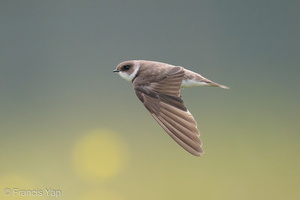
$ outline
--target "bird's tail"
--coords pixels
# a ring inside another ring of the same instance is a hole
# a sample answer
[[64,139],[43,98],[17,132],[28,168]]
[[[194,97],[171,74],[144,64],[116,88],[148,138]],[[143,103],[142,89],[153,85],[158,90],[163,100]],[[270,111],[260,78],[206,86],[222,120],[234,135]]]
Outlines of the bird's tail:
[[229,89],[229,87],[216,83],[206,78],[199,74],[197,74],[191,71],[187,70],[186,69],[186,73],[184,78],[183,79],[181,86],[183,88],[193,87],[198,86],[204,86],[215,87],[219,87],[225,89]]
[[224,85],[219,84],[214,82],[207,82],[207,85],[205,86],[218,87],[225,89],[229,89],[229,87]]

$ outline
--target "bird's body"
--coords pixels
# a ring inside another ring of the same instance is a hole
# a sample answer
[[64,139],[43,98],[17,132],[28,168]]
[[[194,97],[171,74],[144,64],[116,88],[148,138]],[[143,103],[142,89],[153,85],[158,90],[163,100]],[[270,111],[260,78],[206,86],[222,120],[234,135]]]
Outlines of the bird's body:
[[197,128],[197,123],[191,114],[184,105],[180,93],[180,88],[199,86],[209,86],[225,88],[227,89],[228,87],[215,83],[194,72],[181,67],[159,62],[140,60],[133,60],[129,61],[125,61],[119,64],[114,72],[116,72],[124,79],[132,82],[137,96],[155,119],[168,134],[181,146],[186,150],[195,156],[199,156],[203,153],[202,144],[199,138],[200,134]]

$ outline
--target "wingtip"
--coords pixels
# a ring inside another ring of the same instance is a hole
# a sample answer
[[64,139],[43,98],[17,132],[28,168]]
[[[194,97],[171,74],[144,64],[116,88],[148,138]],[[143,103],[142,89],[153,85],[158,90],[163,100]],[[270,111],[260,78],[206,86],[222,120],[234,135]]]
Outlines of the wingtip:
[[190,152],[190,153],[195,156],[198,157],[203,157],[201,156],[205,153],[204,152],[201,148],[201,151],[193,152],[194,153]]

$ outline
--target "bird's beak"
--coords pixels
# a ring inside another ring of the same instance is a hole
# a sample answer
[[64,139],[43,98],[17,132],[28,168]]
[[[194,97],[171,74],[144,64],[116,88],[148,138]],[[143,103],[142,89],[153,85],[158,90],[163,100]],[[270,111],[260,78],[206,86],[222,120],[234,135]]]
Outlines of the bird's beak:
[[118,72],[120,71],[116,69],[114,70],[112,71],[114,72]]

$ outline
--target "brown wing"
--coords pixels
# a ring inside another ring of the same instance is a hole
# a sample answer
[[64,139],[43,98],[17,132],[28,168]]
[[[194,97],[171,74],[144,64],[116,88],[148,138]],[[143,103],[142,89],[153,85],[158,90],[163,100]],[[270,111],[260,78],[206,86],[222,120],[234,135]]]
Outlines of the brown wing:
[[200,134],[197,128],[197,124],[195,120],[191,114],[184,105],[182,100],[180,96],[180,87],[184,73],[184,69],[181,67],[175,67],[167,72],[165,76],[160,76],[159,80],[152,81],[145,85],[145,82],[141,81],[137,78],[134,82],[134,87],[137,97],[142,101],[144,105],[149,111],[154,118],[160,125],[179,145],[192,154],[196,156],[200,156],[203,151],[201,147],[202,145],[199,136]]

